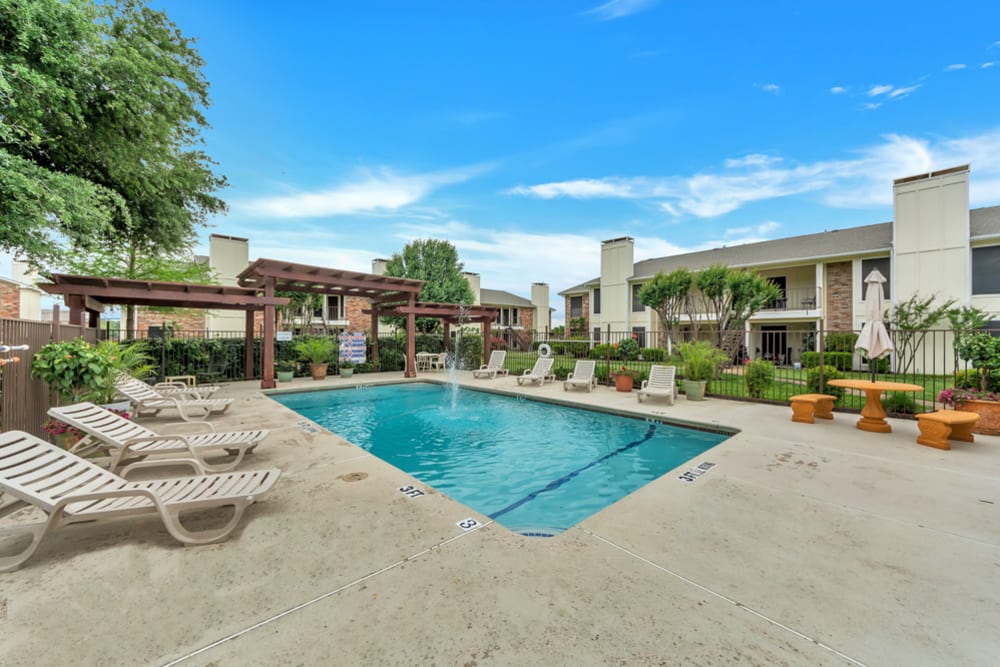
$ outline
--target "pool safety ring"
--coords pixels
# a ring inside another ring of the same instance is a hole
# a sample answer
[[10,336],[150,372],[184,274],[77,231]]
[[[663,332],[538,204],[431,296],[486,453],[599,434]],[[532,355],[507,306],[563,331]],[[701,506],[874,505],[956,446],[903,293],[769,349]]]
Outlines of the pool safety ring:
[[538,348],[538,356],[544,358],[548,358],[552,356],[552,351],[550,345],[546,343],[542,343]]

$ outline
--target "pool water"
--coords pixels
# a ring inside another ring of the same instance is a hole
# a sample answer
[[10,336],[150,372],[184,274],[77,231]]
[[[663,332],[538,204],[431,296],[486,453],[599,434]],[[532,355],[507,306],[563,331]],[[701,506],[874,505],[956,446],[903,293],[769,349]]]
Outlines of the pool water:
[[546,535],[561,532],[728,438],[728,435],[443,385],[419,383],[273,395],[272,398],[447,495],[519,533]]

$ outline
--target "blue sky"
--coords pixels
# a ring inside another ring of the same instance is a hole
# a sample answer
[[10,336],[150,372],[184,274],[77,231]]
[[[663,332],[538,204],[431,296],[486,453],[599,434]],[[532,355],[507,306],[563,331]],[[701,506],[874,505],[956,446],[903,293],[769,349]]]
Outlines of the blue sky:
[[482,274],[482,286],[529,296],[532,281],[549,282],[559,321],[563,310],[555,292],[599,274],[599,241],[624,235],[636,238],[636,259],[890,220],[892,179],[970,162],[973,206],[1000,204],[1000,2],[968,2],[725,2],[701,3],[646,0],[511,2],[259,2],[255,0],[154,0],[201,48],[212,93],[206,149],[232,184],[222,193],[231,210],[202,234],[201,253],[211,232],[250,237],[251,257],[272,257],[355,270],[369,270],[371,258],[389,256],[414,238],[446,238],[456,245],[466,269]]

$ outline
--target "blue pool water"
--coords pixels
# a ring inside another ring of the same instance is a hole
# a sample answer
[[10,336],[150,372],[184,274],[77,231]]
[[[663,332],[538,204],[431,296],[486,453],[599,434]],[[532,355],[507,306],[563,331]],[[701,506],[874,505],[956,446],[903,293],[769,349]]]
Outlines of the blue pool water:
[[730,437],[722,434],[435,384],[414,383],[277,395],[272,398],[451,497],[492,518],[510,530],[532,534],[553,534],[568,528]]

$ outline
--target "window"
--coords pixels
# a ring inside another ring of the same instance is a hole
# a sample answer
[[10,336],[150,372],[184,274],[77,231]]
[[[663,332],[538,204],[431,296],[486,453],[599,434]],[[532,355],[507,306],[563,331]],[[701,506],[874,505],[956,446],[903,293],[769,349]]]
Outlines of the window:
[[601,292],[600,288],[594,288],[593,293],[593,314],[601,314]]
[[593,335],[592,339],[595,344],[600,344],[601,336],[601,331],[600,327],[593,327]]
[[1000,246],[993,246],[989,247],[972,248],[972,294],[1000,294]]
[[500,317],[499,326],[519,326],[520,323],[519,318],[519,309],[515,308],[511,308],[501,307],[499,315]]
[[646,332],[645,327],[633,327],[632,332],[636,337],[636,339],[640,348],[646,347]]
[[638,284],[632,284],[632,312],[644,312],[645,307],[639,299],[639,292],[642,286]]
[[891,297],[890,284],[890,258],[885,258],[867,259],[862,261],[862,273],[861,277],[862,283],[862,300],[865,300],[866,286],[863,282],[871,272],[873,270],[877,269],[887,281],[883,285],[883,291],[884,299],[888,301]]
[[344,304],[342,297],[338,295],[329,295],[326,297],[327,301],[327,320],[341,320],[345,319],[343,306]]
[[575,296],[570,298],[570,318],[579,318],[583,316],[583,296]]

